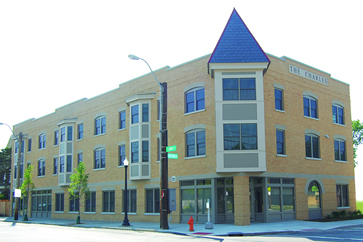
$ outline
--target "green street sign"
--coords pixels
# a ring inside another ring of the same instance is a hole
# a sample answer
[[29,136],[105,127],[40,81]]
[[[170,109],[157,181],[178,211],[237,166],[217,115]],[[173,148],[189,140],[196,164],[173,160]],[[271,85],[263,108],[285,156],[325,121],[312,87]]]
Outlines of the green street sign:
[[172,152],[176,151],[176,145],[172,146],[167,146],[166,148],[166,152]]
[[168,158],[171,159],[178,159],[178,154],[168,153]]

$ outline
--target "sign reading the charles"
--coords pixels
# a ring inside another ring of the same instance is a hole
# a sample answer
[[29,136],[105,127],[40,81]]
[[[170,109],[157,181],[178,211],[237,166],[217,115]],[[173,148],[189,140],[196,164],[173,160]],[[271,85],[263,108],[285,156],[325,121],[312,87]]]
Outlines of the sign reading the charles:
[[328,85],[328,79],[319,75],[313,73],[295,66],[291,65],[289,65],[289,72],[314,81],[318,82],[322,84]]

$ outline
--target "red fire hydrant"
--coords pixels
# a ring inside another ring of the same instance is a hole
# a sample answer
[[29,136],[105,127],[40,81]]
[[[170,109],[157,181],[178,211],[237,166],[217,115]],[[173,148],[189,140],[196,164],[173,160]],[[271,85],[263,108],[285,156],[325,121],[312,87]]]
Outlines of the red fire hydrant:
[[194,231],[194,226],[193,228],[194,223],[194,219],[191,217],[193,216],[191,216],[188,222],[188,223],[190,226],[189,231]]

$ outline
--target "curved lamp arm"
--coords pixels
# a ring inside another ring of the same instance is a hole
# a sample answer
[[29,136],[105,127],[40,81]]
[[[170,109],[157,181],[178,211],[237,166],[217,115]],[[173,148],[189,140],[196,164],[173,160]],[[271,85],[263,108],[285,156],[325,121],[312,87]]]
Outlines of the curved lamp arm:
[[127,56],[129,57],[129,58],[133,60],[141,60],[145,62],[148,66],[151,72],[156,80],[162,91],[164,90],[164,88],[160,83],[154,73],[147,61],[134,55],[131,54]]
[[19,142],[18,138],[17,137],[14,133],[12,129],[8,124],[4,123],[0,123],[0,125],[4,125],[8,126],[12,133],[14,138]]

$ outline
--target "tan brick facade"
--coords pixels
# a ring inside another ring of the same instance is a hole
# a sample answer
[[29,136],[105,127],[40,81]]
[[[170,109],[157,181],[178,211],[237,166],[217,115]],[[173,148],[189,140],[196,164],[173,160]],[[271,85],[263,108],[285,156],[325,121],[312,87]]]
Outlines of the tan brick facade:
[[[355,210],[355,191],[351,128],[350,98],[349,85],[334,79],[327,73],[286,57],[280,58],[264,53],[234,8],[231,16],[213,53],[172,68],[164,67],[154,72],[160,83],[167,83],[167,117],[168,145],[176,145],[179,159],[168,159],[168,187],[176,191],[171,223],[186,223],[192,215],[195,223],[206,223],[210,212],[211,223],[233,223],[237,225],[248,225],[252,222],[270,222],[286,220],[303,220],[320,218],[338,209]],[[119,85],[116,89],[89,99],[83,99],[56,109],[55,112],[40,118],[28,120],[14,126],[14,133],[22,132],[25,136],[24,167],[30,164],[35,167],[33,176],[36,189],[33,193],[28,211],[29,216],[71,219],[76,218],[78,211],[75,201],[70,200],[68,189],[70,177],[80,161],[85,164],[89,177],[90,197],[82,198],[79,210],[84,220],[103,220],[122,221],[124,217],[125,157],[129,160],[127,183],[128,187],[128,214],[130,221],[158,222],[160,218],[160,200],[168,195],[160,191],[160,126],[158,104],[160,100],[159,85],[150,73]],[[13,167],[19,153],[14,149]],[[126,127],[119,127],[124,121]]]
[[[215,98],[215,81],[207,72],[207,62],[209,56],[172,68],[166,68],[156,71],[159,81],[168,83],[168,115],[169,145],[177,145],[178,160],[169,160],[169,188],[177,188],[177,211],[173,212],[172,222],[183,222],[181,180],[214,179],[233,177],[234,197],[234,224],[247,226],[250,222],[250,177],[260,178],[277,177],[294,179],[294,219],[303,220],[309,219],[307,183],[313,180],[322,181],[321,205],[323,217],[337,208],[336,184],[347,184],[349,188],[349,209],[355,210],[355,189],[352,150],[349,88],[347,84],[330,78],[330,75],[287,58],[277,58],[270,55],[271,63],[263,78],[265,127],[266,163],[266,172],[256,173],[216,173],[216,131],[222,127],[216,127]],[[96,97],[77,101],[60,108],[53,113],[38,119],[29,120],[14,126],[14,133],[21,132],[27,135],[25,141],[25,163],[34,165],[35,169],[33,174],[36,190],[51,190],[51,211],[46,215],[55,218],[75,218],[75,212],[69,212],[69,198],[67,187],[58,186],[58,174],[53,174],[53,157],[59,157],[59,145],[54,145],[54,131],[60,129],[56,124],[65,119],[77,118],[73,126],[73,171],[77,165],[77,152],[81,152],[87,169],[90,174],[89,185],[92,191],[96,191],[96,213],[84,213],[84,202],[81,208],[82,218],[87,219],[122,221],[122,190],[124,186],[124,167],[118,165],[118,143],[126,142],[126,157],[130,157],[129,131],[130,121],[130,110],[124,99],[136,94],[156,93],[149,106],[151,131],[150,154],[151,180],[128,181],[129,189],[137,189],[136,213],[129,213],[130,221],[138,221],[159,222],[159,215],[145,213],[146,188],[159,188],[159,163],[157,159],[157,137],[159,130],[157,114],[158,85],[150,74],[122,84],[116,89]],[[206,156],[185,158],[185,128],[199,124],[205,125],[205,134]],[[205,110],[188,114],[185,113],[185,94],[183,90],[196,82],[204,84],[205,96]],[[320,132],[319,141],[320,159],[305,159],[305,131],[311,129]],[[318,96],[318,119],[304,117],[303,102],[303,94],[306,90]],[[327,78],[330,84],[326,85],[289,73],[290,64]],[[334,158],[334,134],[346,137],[346,162],[337,162]],[[285,140],[286,156],[276,156],[276,125],[285,126]],[[332,100],[338,100],[344,104],[344,125],[332,124]],[[94,169],[94,148],[98,145],[104,145],[106,152],[106,165],[104,169]],[[112,213],[103,213],[103,199],[102,195],[104,190],[115,191],[115,207]],[[94,136],[95,117],[102,112],[106,118],[106,134]],[[274,84],[282,85],[284,111],[275,111]],[[56,212],[56,193],[64,193],[64,211]],[[119,130],[119,109],[126,109],[126,129]],[[46,165],[45,176],[37,177],[38,159],[45,159]],[[46,134],[46,149],[38,149],[38,138],[41,133]],[[76,140],[77,126],[82,122],[84,129],[83,139]],[[33,211],[29,207],[29,214],[36,216],[45,216]],[[32,150],[28,152],[28,139],[32,139]],[[170,182],[172,176],[176,177],[176,182]],[[219,206],[216,201],[212,201],[212,206]],[[212,200],[218,197],[215,191]],[[213,214],[218,211],[214,207]],[[218,222],[214,216],[214,222]]]
[[[218,200],[218,179],[233,178],[233,222],[237,225],[248,225],[251,219],[250,206],[251,180],[263,178],[261,189],[269,187],[266,178],[293,178],[294,201],[292,215],[295,219],[302,220],[309,219],[307,187],[312,180],[320,181],[322,217],[337,208],[336,184],[347,184],[349,188],[349,210],[355,210],[355,189],[352,150],[349,88],[347,84],[330,78],[330,75],[287,58],[277,58],[270,55],[271,63],[263,78],[266,158],[266,171],[257,173],[239,172],[216,173],[216,132],[223,127],[216,127],[215,88],[215,79],[208,75],[207,64],[209,55],[191,62],[172,68],[165,68],[155,72],[160,82],[168,82],[168,115],[169,145],[177,145],[178,160],[169,160],[169,188],[177,188],[177,210],[172,215],[172,223],[184,222],[188,214],[183,217],[183,188],[183,181],[206,180],[213,179],[212,184],[206,186],[205,192],[212,191],[212,206],[217,207],[222,200]],[[70,219],[76,217],[76,212],[69,212],[69,198],[67,187],[58,185],[59,173],[53,175],[53,157],[59,157],[59,145],[54,145],[54,131],[59,129],[58,123],[64,119],[77,118],[73,125],[73,172],[77,165],[77,152],[81,152],[87,169],[90,174],[89,187],[96,192],[96,205],[95,212],[85,213],[85,206],[82,202],[81,211],[82,219],[122,221],[122,189],[124,189],[124,167],[119,165],[118,143],[124,142],[126,147],[126,157],[130,158],[129,128],[130,124],[130,109],[125,99],[135,94],[155,93],[149,104],[151,132],[150,139],[150,164],[151,178],[147,180],[128,180],[128,188],[137,191],[136,212],[129,212],[130,221],[138,221],[159,222],[158,213],[146,213],[146,188],[159,188],[159,163],[157,159],[157,137],[159,130],[157,115],[158,85],[150,74],[122,84],[117,89],[93,98],[81,100],[57,109],[53,113],[38,119],[29,120],[14,126],[14,133],[21,131],[28,136],[25,140],[25,163],[34,165],[35,169],[33,175],[35,185],[38,191],[51,190],[51,209],[47,216]],[[205,144],[206,155],[194,157],[185,157],[186,151],[185,128],[200,124],[205,126]],[[185,113],[185,88],[198,82],[203,83],[205,92],[205,108],[199,112]],[[320,159],[305,158],[305,131],[310,129],[320,132],[319,141]],[[318,96],[318,119],[304,117],[303,102],[303,94],[306,90]],[[326,85],[289,73],[289,65],[293,65],[316,74],[326,77],[330,84]],[[334,135],[346,136],[346,148],[347,162],[337,162],[334,158]],[[332,100],[338,100],[344,104],[344,125],[332,124]],[[285,126],[285,140],[286,155],[280,156],[276,155],[276,125]],[[94,169],[94,150],[99,144],[106,147],[106,164],[104,169]],[[115,192],[114,213],[103,212],[103,193],[107,189]],[[276,84],[283,86],[284,111],[275,111],[275,101],[274,88]],[[106,134],[94,135],[95,119],[99,113],[106,117]],[[64,193],[64,211],[56,211],[56,193]],[[38,159],[45,159],[46,165],[45,176],[37,177]],[[119,130],[119,110],[126,110],[126,129]],[[46,134],[46,149],[38,149],[38,138],[41,133]],[[83,139],[77,140],[77,126],[82,122],[84,129]],[[265,210],[269,199],[266,189],[261,196]],[[220,211],[216,208],[211,208],[214,223],[219,222],[215,215]],[[273,214],[267,215],[265,211],[260,218],[269,221]],[[28,211],[31,216],[43,216],[40,212]],[[28,152],[28,139],[32,139],[32,150]],[[170,177],[175,177],[176,181],[172,182]],[[194,184],[198,193],[198,183]],[[227,211],[230,204],[226,203]],[[203,217],[198,222],[204,222]],[[195,197],[198,206],[199,200]]]

